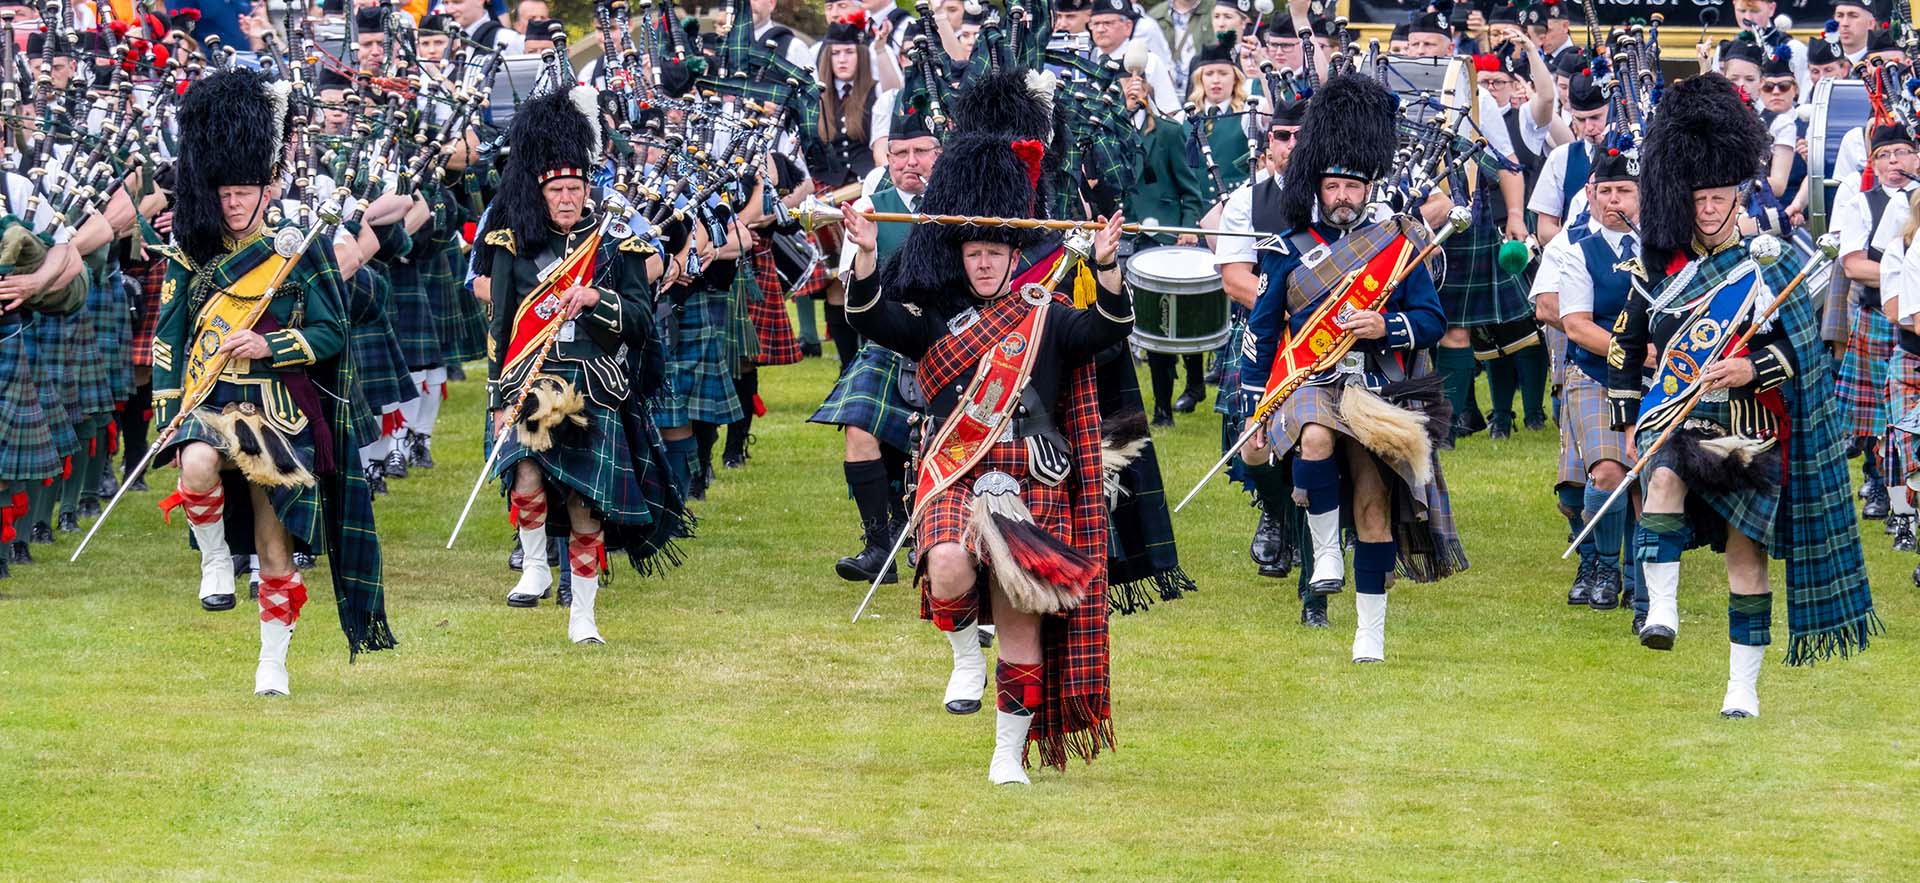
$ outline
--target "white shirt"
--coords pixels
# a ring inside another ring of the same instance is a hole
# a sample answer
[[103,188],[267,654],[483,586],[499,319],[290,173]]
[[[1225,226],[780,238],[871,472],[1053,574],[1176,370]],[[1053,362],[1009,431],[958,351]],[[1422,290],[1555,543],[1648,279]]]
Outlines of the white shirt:
[[[1253,185],[1263,182],[1272,176],[1265,168],[1260,168],[1252,179],[1234,189],[1229,195],[1222,208],[1218,228],[1223,231],[1250,232],[1254,230],[1251,217]],[[1219,267],[1232,263],[1257,263],[1258,259],[1255,249],[1258,239],[1245,236],[1215,236],[1215,266]]]
[[[875,206],[870,196],[881,175],[885,175],[885,167],[878,168],[863,181],[863,195],[853,203],[853,209],[860,211],[873,211]],[[837,274],[844,278],[851,272],[858,247],[843,236],[842,247],[837,264]],[[924,194],[909,194],[899,190],[900,195],[907,205],[909,211],[918,211]]]
[[[1594,309],[1593,280],[1586,266],[1583,246],[1560,236],[1554,241],[1562,244],[1558,270],[1558,289],[1561,319],[1573,313],[1592,313]],[[1622,254],[1623,241],[1633,234],[1629,231],[1614,231],[1597,224],[1589,224],[1590,232],[1604,238],[1618,260],[1626,260],[1626,255]],[[1635,237],[1635,256],[1638,252],[1637,236]]]
[[33,181],[23,175],[10,171],[5,173],[6,211],[28,222],[28,226],[35,232],[52,235],[56,243],[68,241],[73,233],[71,229],[53,230],[54,210],[45,198],[36,203],[31,202],[35,192]]
[[1844,135],[1837,153],[1833,168],[1826,170],[1827,177],[1837,180],[1860,175],[1866,167],[1868,158],[1863,127],[1855,127]]
[[1570,151],[1576,143],[1588,152],[1589,170],[1599,148],[1581,139],[1572,142],[1555,147],[1548,156],[1527,204],[1527,209],[1537,214],[1555,217],[1564,222],[1569,218],[1578,216],[1578,211],[1585,204],[1584,187],[1578,189],[1566,207],[1562,205]]
[[[1502,117],[1502,106],[1485,90],[1477,90],[1479,109],[1480,128],[1489,146],[1497,155],[1509,159],[1517,158]],[[1471,119],[1463,113],[1457,133],[1470,138],[1476,134]]]
[[1890,297],[1898,299],[1894,309],[1903,325],[1920,312],[1920,291],[1911,290],[1916,286],[1920,286],[1920,249],[1909,249],[1896,237],[1892,245],[1901,251],[1898,259],[1890,249],[1881,264],[1882,272],[1882,301]]
[[873,110],[868,126],[869,145],[876,145],[890,136],[891,121],[898,95],[898,90],[880,90],[875,99]]
[[1860,176],[1854,175],[1843,180],[1839,186],[1841,196],[1837,199],[1829,229],[1837,230],[1840,240],[1839,253],[1842,259],[1851,254],[1864,251],[1871,245],[1884,251],[1892,241],[1897,240],[1905,224],[1909,211],[1910,183],[1907,190],[1892,190],[1880,187],[1890,198],[1874,230],[1868,231],[1869,204],[1865,194],[1860,192]]
[[[785,55],[787,60],[804,70],[812,70],[815,66],[816,49],[796,32],[793,38],[788,43]],[[760,44],[765,34],[778,24],[770,20],[767,24],[756,26],[753,31],[753,38],[756,44]]]
[[[494,49],[504,54],[519,54],[523,52],[525,36],[509,28],[503,27],[494,33],[492,40]],[[491,19],[487,17],[482,17],[469,26],[462,26],[463,32],[470,38]]]

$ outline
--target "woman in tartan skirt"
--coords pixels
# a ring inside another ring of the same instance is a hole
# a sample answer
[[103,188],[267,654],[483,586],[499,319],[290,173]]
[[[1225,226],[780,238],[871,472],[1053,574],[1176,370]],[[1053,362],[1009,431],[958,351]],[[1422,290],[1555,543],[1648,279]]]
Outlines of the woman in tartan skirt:
[[[918,362],[938,440],[942,425],[981,420],[994,429],[970,446],[971,466],[944,476],[937,488],[923,469],[915,528],[924,615],[944,631],[971,638],[979,622],[993,621],[999,641],[996,741],[988,776],[994,784],[1025,783],[1026,744],[1039,742],[1042,764],[1063,767],[1070,753],[1089,760],[1113,742],[1108,698],[1105,575],[1108,524],[1103,486],[1093,356],[1126,338],[1132,327],[1132,308],[1115,261],[1121,218],[1114,216],[1096,235],[1092,250],[1101,290],[1092,310],[1071,310],[1071,301],[1043,289],[1024,289],[1014,277],[1019,250],[1036,239],[1031,232],[997,228],[916,228],[878,276],[874,225],[850,214],[845,235],[859,246],[847,308],[854,328],[880,345]],[[925,212],[1029,218],[1045,203],[1038,188],[1044,149],[1039,141],[1012,140],[998,134],[963,133],[947,143],[926,191]],[[988,359],[1000,366],[981,390],[989,402],[1008,402],[984,419],[968,384]],[[1038,304],[1053,303],[1031,337],[1019,330]],[[937,454],[959,457],[943,444]],[[1025,366],[1008,375],[1010,360]]]
[[[1891,513],[1888,520],[1896,525],[1894,549],[1905,552],[1915,551],[1915,493],[1920,490],[1920,332],[1920,258],[1920,250],[1911,243],[1920,226],[1920,212],[1910,211],[1900,234],[1891,244],[1881,262],[1881,288],[1883,313],[1897,330],[1896,347],[1887,371],[1886,402],[1888,423],[1884,433],[1883,464],[1888,479]],[[1916,587],[1920,587],[1920,565],[1911,574]]]
[[[1790,633],[1786,662],[1799,665],[1862,651],[1879,627],[1868,588],[1842,448],[1842,427],[1834,403],[1827,357],[1804,293],[1792,291],[1779,311],[1761,322],[1743,349],[1699,366],[1790,284],[1802,265],[1798,251],[1741,237],[1737,221],[1740,187],[1754,175],[1771,139],[1738,90],[1721,75],[1708,73],[1683,80],[1666,93],[1643,144],[1643,287],[1630,297],[1609,352],[1609,393],[1616,429],[1631,429],[1628,456],[1642,466],[1644,499],[1635,546],[1649,603],[1641,644],[1656,650],[1672,650],[1680,623],[1678,604],[1681,553],[1702,544],[1724,552],[1728,575],[1729,673],[1721,714],[1732,719],[1758,716],[1757,678],[1770,638],[1772,599],[1767,572],[1769,556],[1785,560]],[[1707,391],[1662,448],[1651,447],[1679,417],[1678,397],[1695,382]],[[1647,382],[1643,368],[1650,350],[1661,351],[1660,370]],[[1706,311],[1726,316],[1724,323],[1709,321]],[[1761,266],[1768,250],[1781,256]]]

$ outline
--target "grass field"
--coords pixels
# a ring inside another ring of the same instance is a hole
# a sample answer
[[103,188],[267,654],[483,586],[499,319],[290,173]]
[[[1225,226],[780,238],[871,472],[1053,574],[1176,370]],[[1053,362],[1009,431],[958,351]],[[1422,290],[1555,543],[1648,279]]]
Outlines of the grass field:
[[[567,644],[563,610],[506,608],[508,527],[498,500],[487,496],[455,552],[441,548],[478,464],[479,383],[459,384],[441,419],[437,470],[400,482],[378,505],[397,648],[349,664],[321,575],[291,653],[293,697],[267,700],[249,693],[258,637],[252,607],[208,615],[195,603],[196,557],[153,509],[170,471],[116,515],[80,565],[65,564],[72,535],[0,584],[0,880],[528,879],[1223,879],[1908,880],[1920,878],[1920,694],[1911,555],[1894,555],[1875,523],[1865,543],[1888,633],[1855,661],[1762,672],[1763,717],[1727,722],[1717,716],[1726,671],[1725,574],[1711,555],[1688,557],[1677,651],[1647,652],[1629,636],[1628,615],[1566,607],[1565,525],[1552,507],[1553,433],[1469,440],[1444,460],[1473,568],[1437,586],[1402,585],[1391,594],[1387,665],[1350,665],[1352,595],[1335,597],[1333,630],[1301,629],[1291,582],[1259,579],[1245,558],[1252,511],[1221,482],[1175,520],[1183,559],[1200,593],[1112,623],[1117,752],[1018,789],[986,784],[992,716],[951,717],[939,708],[949,653],[903,586],[886,587],[867,622],[847,623],[862,589],[832,576],[831,560],[856,548],[855,515],[842,487],[839,435],[803,421],[831,383],[829,360],[764,372],[765,417],[747,470],[722,472],[685,566],[663,580],[622,572],[600,599],[604,648]],[[1170,494],[1180,494],[1216,454],[1218,423],[1207,414],[1158,437]]]

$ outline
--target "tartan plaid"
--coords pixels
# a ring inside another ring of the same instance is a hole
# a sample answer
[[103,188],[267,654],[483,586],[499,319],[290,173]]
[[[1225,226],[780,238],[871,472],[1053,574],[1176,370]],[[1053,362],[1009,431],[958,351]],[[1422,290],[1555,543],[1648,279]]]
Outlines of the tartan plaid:
[[1836,344],[1849,340],[1854,305],[1859,298],[1860,284],[1846,279],[1843,273],[1833,273],[1829,278],[1829,285],[1822,298],[1822,307],[1820,317],[1822,339]]
[[34,364],[42,371],[37,380],[43,406],[54,429],[56,448],[63,457],[78,451],[78,439],[71,429],[87,416],[79,409],[80,399],[79,384],[73,380],[71,351],[66,329],[77,321],[75,316],[39,314],[30,325]]
[[87,296],[83,307],[66,321],[66,353],[68,357],[68,380],[76,389],[76,416],[85,418],[114,411],[115,399],[109,367],[112,356],[98,332],[103,314],[111,308],[112,295],[89,270],[89,283]]
[[451,364],[460,364],[485,358],[485,317],[482,305],[466,291],[464,280],[467,255],[460,248],[460,228],[466,217],[457,200],[451,197],[444,188],[434,188],[433,195],[434,219],[426,235],[430,250],[426,265],[425,279],[441,344],[443,360]]
[[1920,470],[1920,438],[1895,428],[1895,424],[1920,405],[1920,357],[1896,348],[1887,372],[1887,395],[1888,427],[1883,447],[1885,459],[1882,470],[1890,485],[1899,485]]
[[1582,371],[1573,369],[1563,392],[1564,402],[1560,420],[1561,458],[1558,485],[1585,485],[1590,467],[1610,459],[1629,468],[1632,464],[1627,456],[1625,433],[1610,429],[1612,414],[1605,387]]
[[[1046,699],[1035,715],[1029,739],[1039,743],[1042,764],[1064,768],[1069,754],[1090,761],[1104,748],[1113,748],[1106,603],[1083,603],[1066,615],[1043,618],[1041,636]],[[1103,489],[1099,431],[1099,406],[1094,367],[1090,362],[1076,366],[1062,391],[1064,401],[1055,403],[1056,423],[1072,444],[1076,472],[1057,489],[1032,488],[1027,496],[1038,523],[1094,560],[1106,561],[1108,522]],[[989,348],[998,344],[1029,308],[1022,301],[1008,296],[985,306],[974,325],[936,341],[918,365],[926,387],[937,388],[971,376]],[[920,541],[924,548],[929,536],[944,536],[951,525],[951,507],[964,504],[954,493],[969,494],[972,479],[985,470],[1004,466],[1017,479],[1027,474],[1025,445],[1003,442],[996,444],[983,463],[934,501],[948,509],[921,527]],[[1064,492],[1071,501],[1070,516],[1059,524],[1048,500],[1056,492]],[[1107,579],[1104,570],[1089,587],[1088,600],[1105,597]],[[1071,309],[1071,302],[1055,294],[1055,309]],[[924,570],[919,581],[925,587]]]
[[[1155,446],[1150,442],[1116,478],[1125,491],[1111,508],[1107,555],[1109,607],[1122,615],[1149,608],[1154,601],[1171,601],[1197,588],[1181,567]],[[1143,412],[1143,402],[1127,344],[1110,348],[1096,360],[1096,384],[1102,420]]]
[[[542,470],[549,490],[568,489],[589,501],[596,516],[607,522],[628,525],[648,525],[653,516],[641,488],[620,411],[588,402],[584,414],[589,423],[584,428],[566,424],[555,430],[554,443],[549,450],[537,452],[522,446],[516,433],[509,433],[501,445],[495,475],[501,479],[502,498],[511,490],[514,466],[522,460],[531,460]],[[577,363],[548,359],[541,371],[563,378],[577,389],[585,389],[584,371]],[[566,534],[566,519],[549,519],[549,528],[558,536]],[[556,505],[559,498],[550,496],[549,506]]]
[[10,482],[36,480],[56,475],[61,471],[61,462],[33,375],[24,323],[15,316],[0,318],[0,479]]
[[407,368],[410,372],[440,366],[442,358],[440,338],[420,264],[397,260],[389,262],[377,261],[369,262],[377,273],[383,273],[391,284],[391,299],[389,303],[389,317]]
[[131,348],[132,364],[138,366],[152,366],[151,356],[152,342],[159,314],[159,294],[169,262],[155,253],[152,260],[134,270],[133,274],[140,282],[141,297],[135,304],[136,320]]
[[[1400,572],[1415,582],[1433,582],[1469,568],[1452,514],[1450,497],[1437,455],[1432,458],[1432,480],[1424,485],[1415,482],[1410,466],[1386,464],[1375,456],[1375,462],[1391,471],[1400,481],[1390,482],[1393,531],[1398,547]],[[1345,382],[1301,387],[1282,402],[1267,426],[1268,439],[1276,457],[1283,457],[1297,446],[1301,432],[1308,423],[1319,424],[1352,442],[1353,436],[1339,415],[1339,404]],[[1417,359],[1410,376],[1422,376],[1432,371],[1424,356]],[[1350,529],[1350,510],[1342,518]]]
[[1568,383],[1569,367],[1568,348],[1571,344],[1563,331],[1549,324],[1541,324],[1542,342],[1546,345],[1550,358],[1550,384],[1557,397]]
[[[346,284],[350,330],[349,344],[357,381],[362,391],[366,408],[377,416],[386,406],[414,399],[419,394],[408,373],[403,352],[388,320],[389,289],[387,280],[371,268],[363,266]],[[378,438],[381,434],[376,428],[369,438]]]
[[915,410],[899,393],[898,381],[903,362],[898,354],[872,343],[861,346],[854,360],[838,379],[824,402],[808,420],[813,423],[855,427],[865,430],[882,442],[900,451],[911,450],[912,427],[909,421]]
[[754,281],[750,261],[732,260],[733,271],[727,293],[725,320],[725,362],[732,376],[739,376],[757,364],[761,358],[759,333],[753,322],[750,304],[762,295]]
[[759,339],[758,366],[778,366],[796,364],[803,358],[791,316],[786,309],[781,282],[770,241],[763,237],[757,240],[758,246],[750,255],[752,277],[750,283],[757,286],[757,293],[749,288],[748,311]]
[[1527,299],[1524,280],[1500,271],[1497,261],[1497,252],[1504,238],[1503,233],[1489,224],[1478,223],[1446,239],[1442,246],[1446,259],[1446,272],[1438,293],[1450,328],[1468,328],[1505,323],[1531,317],[1532,309]]
[[687,425],[668,419],[683,412],[688,419],[717,424],[733,423],[744,415],[726,358],[726,322],[730,299],[729,292],[697,285],[685,304],[675,310],[677,326],[666,364],[672,395],[683,398],[684,403],[674,403],[656,414],[661,426]]
[[1243,396],[1236,394],[1240,389],[1241,361],[1241,350],[1246,330],[1246,311],[1235,303],[1231,310],[1233,317],[1226,343],[1216,356],[1216,361],[1221,377],[1218,389],[1224,392],[1215,396],[1214,411],[1237,425],[1244,420],[1246,410]]
[[[1696,536],[1731,527],[1763,541],[1772,557],[1785,560],[1790,634],[1786,659],[1790,665],[1810,664],[1836,655],[1844,657],[1863,651],[1882,627],[1872,604],[1856,519],[1851,482],[1843,454],[1842,418],[1836,406],[1829,358],[1807,298],[1789,297],[1772,320],[1784,328],[1797,371],[1777,392],[1786,419],[1782,420],[1786,473],[1772,500],[1708,498],[1704,500],[1726,524],[1693,522]],[[1746,257],[1746,249],[1737,247],[1701,261],[1691,285],[1712,288]],[[1775,291],[1784,291],[1805,260],[1791,248],[1780,259],[1761,269],[1763,280]],[[1702,402],[1691,415],[1727,424],[1731,410],[1725,402]],[[1643,431],[1637,439],[1643,448],[1653,437]],[[1762,496],[1751,491],[1739,498]]]
[[1879,437],[1888,423],[1885,395],[1887,366],[1894,350],[1896,330],[1880,309],[1855,305],[1852,309],[1854,321],[1846,351],[1838,369],[1835,390],[1841,409],[1843,438]]

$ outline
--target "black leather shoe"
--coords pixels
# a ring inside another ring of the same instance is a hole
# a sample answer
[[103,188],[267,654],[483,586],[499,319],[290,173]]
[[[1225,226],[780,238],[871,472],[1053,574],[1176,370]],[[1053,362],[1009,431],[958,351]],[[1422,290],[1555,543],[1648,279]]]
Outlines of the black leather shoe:
[[1673,648],[1675,641],[1675,631],[1667,627],[1655,625],[1643,628],[1639,633],[1640,641],[1643,646],[1651,649],[1667,651]]
[[131,479],[128,483],[128,488],[129,492],[147,492],[149,488],[145,479],[145,472]]
[[396,446],[388,455],[385,461],[384,471],[387,478],[407,478],[409,466],[407,456],[400,446]]
[[293,556],[293,562],[297,570],[303,571],[310,570],[315,566],[316,562],[315,556],[309,553],[297,552]]
[[[97,518],[101,513],[101,507],[100,498],[95,496],[84,496],[79,500],[78,511],[79,517],[90,518]],[[111,499],[111,493],[107,496]]]
[[1911,552],[1915,550],[1914,515],[1897,515],[1889,517],[1888,522],[1895,523],[1895,530],[1892,544],[1894,549],[1901,552]]
[[201,605],[206,612],[219,612],[233,609],[236,605],[236,600],[234,594],[215,594],[201,599]]
[[409,458],[413,467],[424,469],[433,469],[435,464],[430,451],[430,436],[415,433],[410,436],[409,447]]
[[57,517],[57,522],[58,530],[63,533],[71,533],[79,531],[76,512],[72,511],[61,511]]
[[28,542],[15,540],[11,545],[9,551],[9,560],[14,563],[33,563]]
[[1588,603],[1593,591],[1593,584],[1595,576],[1595,569],[1591,560],[1582,557],[1576,576],[1567,594],[1567,602],[1570,607]]
[[1636,636],[1645,628],[1646,614],[1641,612],[1636,611],[1633,616],[1631,624],[1631,628]]
[[1344,586],[1344,577],[1339,580],[1322,580],[1309,582],[1308,589],[1311,594],[1324,596],[1342,593]]
[[1249,548],[1250,557],[1258,567],[1261,575],[1269,575],[1271,570],[1279,570],[1282,577],[1289,568],[1283,567],[1284,541],[1278,524],[1263,509]]
[[380,496],[389,495],[389,489],[384,474],[368,473],[365,478],[368,489],[370,495]]
[[816,358],[821,357],[823,353],[821,344],[816,342],[803,342],[800,343],[799,348],[803,358],[809,357]]
[[945,707],[948,712],[955,715],[968,715],[976,713],[981,709],[982,702],[977,699],[960,699],[945,703]]
[[1890,509],[1890,504],[1888,492],[1884,485],[1877,480],[1869,480],[1866,486],[1867,492],[1862,510],[1862,517],[1869,520],[1877,520],[1884,519],[1888,516]]
[[448,382],[460,382],[466,380],[467,376],[463,365],[457,362],[450,362],[446,367]]
[[1199,402],[1199,398],[1193,391],[1189,390],[1182,393],[1173,404],[1173,410],[1177,413],[1191,413],[1195,411]]
[[1591,590],[1588,602],[1590,609],[1598,611],[1608,611],[1616,609],[1619,605],[1622,586],[1622,576],[1619,570],[1599,566],[1590,584]]
[[34,544],[41,544],[46,545],[53,544],[55,540],[52,527],[47,522],[36,522],[32,527],[30,533],[30,541]]
[[1546,429],[1546,419],[1544,415],[1538,416],[1531,416],[1527,418],[1524,423],[1524,428],[1529,431],[1540,431]]
[[508,565],[509,569],[517,572],[522,570],[524,565],[524,550],[516,536],[513,547],[508,558]]
[[573,594],[571,586],[571,572],[562,572],[556,583],[556,605],[562,608],[570,608],[573,598]]
[[1174,426],[1174,420],[1171,411],[1163,406],[1156,406],[1154,410],[1151,422],[1151,427],[1162,428],[1168,428]]
[[539,595],[535,595],[516,593],[510,593],[507,597],[507,606],[518,608],[529,608],[536,607],[539,601],[551,594],[550,590]]
[[876,576],[881,576],[881,584],[895,584],[898,580],[897,565],[888,556],[888,547],[875,544],[870,538],[868,544],[859,554],[839,559],[835,566],[836,573],[846,581],[871,583]]
[[1720,715],[1725,719],[1746,719],[1753,716],[1744,710],[1734,709],[1731,710],[1723,710]]
[[1911,578],[1916,588],[1920,588],[1920,566],[1916,566],[1915,570],[1911,573]]
[[1203,382],[1210,386],[1218,386],[1222,378],[1222,369],[1217,363],[1205,371],[1203,375]]
[[994,633],[985,629],[977,629],[978,642],[983,651],[991,648],[994,642]]
[[1330,622],[1324,608],[1316,607],[1303,607],[1300,616],[1300,624],[1309,628],[1330,628]]

